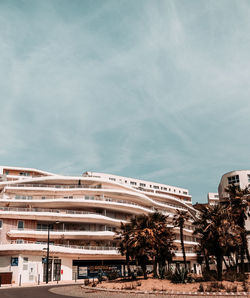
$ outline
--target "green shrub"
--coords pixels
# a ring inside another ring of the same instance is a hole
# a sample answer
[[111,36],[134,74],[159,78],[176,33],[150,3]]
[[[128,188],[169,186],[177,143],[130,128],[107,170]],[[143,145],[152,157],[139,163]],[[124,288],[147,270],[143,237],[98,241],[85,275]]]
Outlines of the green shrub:
[[109,271],[107,274],[108,280],[114,280],[118,278],[119,276],[119,274],[115,271]]
[[242,284],[243,290],[244,292],[248,292],[249,286],[248,288],[248,284],[245,279]]
[[171,281],[174,283],[184,283],[188,282],[187,277],[187,271],[183,268],[179,269],[181,268],[176,268],[175,272],[174,273],[171,278]]
[[246,278],[246,274],[244,273],[237,272],[233,270],[230,270],[226,271],[223,275],[223,279],[231,282],[237,281],[241,281],[243,282]]
[[203,284],[200,283],[199,285],[198,292],[204,292],[204,288]]
[[206,281],[216,281],[217,279],[217,272],[214,270],[210,270],[212,271],[204,271],[203,276],[203,280]]
[[138,268],[136,272],[137,272],[137,276],[143,276],[143,272],[141,268]]

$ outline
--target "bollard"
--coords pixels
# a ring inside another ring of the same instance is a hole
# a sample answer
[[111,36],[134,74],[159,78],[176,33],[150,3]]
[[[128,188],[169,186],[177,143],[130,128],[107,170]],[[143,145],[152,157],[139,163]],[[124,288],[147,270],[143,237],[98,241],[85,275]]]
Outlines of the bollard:
[[40,285],[40,274],[38,274],[38,285]]
[[20,273],[19,284],[20,287],[21,285],[21,281],[22,277]]

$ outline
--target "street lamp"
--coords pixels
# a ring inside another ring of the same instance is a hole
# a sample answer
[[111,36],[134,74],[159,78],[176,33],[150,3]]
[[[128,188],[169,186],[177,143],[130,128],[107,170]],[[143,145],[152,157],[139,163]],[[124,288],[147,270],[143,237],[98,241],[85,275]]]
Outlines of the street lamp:
[[50,229],[51,225],[49,223],[48,225],[48,231],[47,246],[47,251],[46,266],[46,284],[48,284],[48,280],[49,266],[49,249],[50,233]]

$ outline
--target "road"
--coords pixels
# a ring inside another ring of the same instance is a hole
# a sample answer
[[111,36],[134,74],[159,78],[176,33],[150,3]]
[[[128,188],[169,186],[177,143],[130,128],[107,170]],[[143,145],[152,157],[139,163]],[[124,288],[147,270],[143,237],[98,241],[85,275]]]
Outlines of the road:
[[[26,287],[16,288],[12,288],[0,289],[0,298],[68,298],[72,297],[91,298],[151,298],[155,297],[160,298],[193,298],[191,297],[200,298],[211,298],[212,296],[208,295],[202,295],[196,296],[192,295],[181,295],[175,294],[171,295],[139,294],[132,294],[104,292],[100,292],[93,289],[83,289],[78,285],[60,285],[56,286],[52,285],[50,286]],[[248,297],[247,295],[241,296],[235,295],[237,296],[226,295],[226,297],[240,297],[244,298]],[[212,297],[219,297],[214,295]],[[220,297],[223,297],[222,294]]]
[[49,291],[49,289],[54,287],[56,286],[40,286],[38,287],[28,287],[16,288],[12,288],[0,289],[0,297],[3,298],[69,298],[69,296],[63,296],[55,294]]

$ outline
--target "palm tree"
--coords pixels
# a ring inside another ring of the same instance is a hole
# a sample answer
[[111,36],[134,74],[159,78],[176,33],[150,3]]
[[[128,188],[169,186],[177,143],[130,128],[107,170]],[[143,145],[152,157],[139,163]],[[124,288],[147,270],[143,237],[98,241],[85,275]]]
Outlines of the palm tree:
[[191,218],[188,212],[177,209],[176,212],[176,213],[173,218],[173,222],[174,226],[179,227],[180,233],[180,238],[182,251],[184,264],[185,270],[186,271],[187,271],[187,267],[186,258],[184,242],[183,237],[183,230],[185,222],[186,221]]
[[246,227],[247,213],[249,209],[250,203],[250,188],[246,187],[244,190],[233,184],[228,186],[229,187],[224,190],[228,193],[229,197],[223,201],[223,205],[227,208],[230,219],[233,223],[241,228],[240,234],[241,240],[240,252],[241,262],[240,268],[242,273],[244,272],[244,259],[245,253],[247,257],[249,263],[250,261],[250,257],[248,248]]
[[239,227],[231,223],[229,218],[227,209],[221,205],[211,206],[203,207],[200,211],[199,217],[194,221],[195,229],[194,234],[199,235],[201,246],[204,252],[206,251],[206,257],[214,256],[216,260],[217,266],[217,274],[218,280],[222,280],[222,267],[223,257],[228,253],[228,247],[237,247],[241,242],[239,235]]
[[156,269],[158,264],[160,264],[162,269],[163,264],[165,265],[166,260],[170,260],[173,255],[174,248],[173,241],[174,239],[172,231],[170,227],[167,227],[167,216],[164,215],[158,212],[156,212],[148,215],[139,215],[133,218],[131,218],[129,223],[124,225],[124,224],[121,225],[121,229],[117,237],[120,241],[120,252],[124,255],[126,255],[127,263],[128,265],[130,259],[135,259],[141,267],[144,275],[145,280],[147,278],[146,265],[150,259],[154,264],[154,272],[157,276]]

